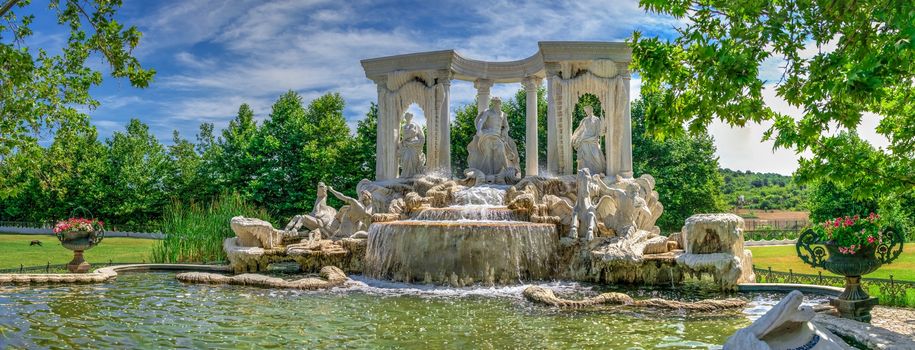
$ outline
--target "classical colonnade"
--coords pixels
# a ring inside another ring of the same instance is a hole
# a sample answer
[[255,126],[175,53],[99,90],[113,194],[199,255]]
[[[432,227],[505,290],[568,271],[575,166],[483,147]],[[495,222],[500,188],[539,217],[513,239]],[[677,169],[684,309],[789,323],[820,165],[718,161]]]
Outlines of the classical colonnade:
[[[583,94],[592,94],[597,97],[604,111],[606,168],[604,173],[609,176],[632,177],[631,123],[629,102],[631,49],[623,42],[538,42],[539,50],[532,56],[522,60],[507,62],[489,62],[464,58],[452,50],[435,51],[368,59],[361,61],[367,77],[377,83],[378,105],[376,181],[398,178],[397,147],[402,116],[411,104],[418,104],[426,119],[426,168],[429,173],[451,174],[450,122],[450,87],[453,79],[472,81],[477,91],[478,111],[485,111],[491,98],[490,89],[495,83],[521,83],[527,93],[526,108],[525,156],[524,176],[573,174],[576,168],[573,162],[571,137],[573,128],[572,117],[576,103]],[[538,163],[537,90],[546,79],[548,97],[547,174],[539,174]]]

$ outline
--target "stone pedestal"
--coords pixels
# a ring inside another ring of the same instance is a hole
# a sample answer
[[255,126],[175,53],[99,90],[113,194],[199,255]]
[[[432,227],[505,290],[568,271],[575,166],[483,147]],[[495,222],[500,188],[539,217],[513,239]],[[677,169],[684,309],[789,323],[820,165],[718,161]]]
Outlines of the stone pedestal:
[[83,273],[87,272],[90,268],[90,264],[84,260],[83,255],[83,250],[74,250],[74,258],[67,265],[67,269],[72,273]]
[[871,319],[871,315],[870,312],[874,306],[878,305],[878,298],[872,297],[871,298],[860,300],[831,299],[829,304],[836,308],[841,317],[850,319],[861,322],[870,323]]

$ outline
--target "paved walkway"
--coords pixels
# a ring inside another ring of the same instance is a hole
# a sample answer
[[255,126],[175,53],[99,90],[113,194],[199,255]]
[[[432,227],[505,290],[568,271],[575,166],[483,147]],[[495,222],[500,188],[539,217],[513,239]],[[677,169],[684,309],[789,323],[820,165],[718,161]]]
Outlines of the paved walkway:
[[915,338],[915,309],[907,308],[901,308],[881,306],[876,306],[872,311],[872,324],[895,332]]

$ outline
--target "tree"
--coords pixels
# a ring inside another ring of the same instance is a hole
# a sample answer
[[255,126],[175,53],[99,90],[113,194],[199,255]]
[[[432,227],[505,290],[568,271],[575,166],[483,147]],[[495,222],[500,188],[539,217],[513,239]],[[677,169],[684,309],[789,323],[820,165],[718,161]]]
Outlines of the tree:
[[191,202],[198,198],[198,194],[201,190],[202,184],[199,178],[199,168],[201,165],[201,156],[197,153],[195,144],[186,139],[181,138],[178,131],[176,129],[173,133],[173,141],[172,145],[168,146],[167,152],[170,163],[171,170],[166,179],[166,190],[172,197],[186,203]]
[[810,218],[812,222],[818,223],[839,217],[859,215],[865,217],[870,213],[874,213],[878,211],[878,203],[876,199],[872,198],[857,200],[847,195],[848,191],[844,186],[827,181],[819,181],[811,186],[810,193],[807,206],[810,212]]
[[344,157],[351,141],[351,137],[343,115],[344,102],[340,94],[326,94],[311,102],[306,110],[303,106],[302,98],[292,90],[280,97],[273,106],[271,113],[258,130],[252,144],[256,167],[252,178],[247,184],[254,200],[279,215],[286,216],[297,214],[311,206],[316,196],[317,183],[322,181],[354,195],[352,188],[347,188],[349,160]]
[[0,69],[0,159],[35,144],[37,135],[44,129],[86,126],[86,115],[79,111],[79,107],[96,108],[100,103],[90,96],[90,89],[102,83],[102,74],[87,63],[88,57],[98,53],[109,66],[111,76],[115,78],[127,78],[133,87],[146,88],[156,71],[143,68],[131,52],[139,43],[141,34],[134,26],[126,27],[114,19],[122,1],[93,0],[48,0],[48,10],[56,12],[57,22],[70,28],[70,36],[60,54],[52,55],[43,49],[28,47],[28,39],[33,33],[30,27],[35,18],[34,14],[16,15],[14,8],[25,10],[30,0],[6,0],[0,11]]
[[[915,186],[915,109],[911,102],[915,96],[915,29],[915,2],[885,0],[849,1],[682,1],[642,0],[640,5],[647,10],[689,21],[672,41],[644,37],[637,31],[632,38],[633,64],[643,79],[642,94],[659,96],[646,110],[646,124],[653,133],[663,135],[683,132],[681,126],[686,123],[690,131],[701,132],[714,118],[735,126],[767,120],[774,123],[764,136],[781,148],[792,148],[798,153],[810,151],[814,160],[802,159],[797,175],[804,180],[820,179],[843,185],[859,198],[910,193]],[[863,118],[881,118],[877,131],[891,141],[887,149],[879,149],[862,159],[857,152],[848,153],[841,150],[858,147],[836,130],[855,131]],[[778,96],[805,113],[798,119],[777,112],[763,102],[762,90],[772,85]],[[766,59],[783,59],[782,77],[773,85],[759,76],[760,66]],[[868,182],[854,184],[863,172]],[[814,46],[817,52],[810,57],[804,53]]]
[[351,156],[347,158],[352,161],[353,169],[351,170],[352,178],[349,182],[356,184],[363,178],[373,179],[375,175],[377,132],[377,118],[378,110],[377,105],[373,102],[370,106],[369,110],[364,118],[357,123],[356,134],[351,146]]
[[12,219],[37,222],[61,219],[69,216],[77,207],[89,210],[91,214],[98,215],[104,202],[106,161],[107,149],[97,139],[95,128],[90,126],[80,126],[75,128],[66,127],[58,130],[51,145],[46,148],[40,148],[34,153],[17,153],[6,159],[7,163],[0,167],[0,186],[11,190],[5,197],[0,197],[0,217]]
[[210,147],[202,153],[203,161],[201,178],[209,179],[213,190],[209,191],[210,196],[215,195],[224,190],[241,193],[247,198],[251,198],[249,182],[253,179],[258,168],[257,160],[253,143],[258,134],[258,127],[254,119],[254,111],[246,104],[241,104],[236,116],[222,132],[214,147]]
[[117,222],[134,224],[151,222],[159,217],[169,198],[167,180],[173,169],[165,149],[149,131],[149,127],[136,119],[131,119],[124,132],[116,132],[106,141],[109,148],[107,174],[108,179],[105,202],[106,206],[102,211],[105,216],[113,219]]
[[721,190],[724,181],[718,170],[719,166],[712,137],[705,133],[689,136],[681,135],[658,140],[646,134],[645,107],[648,103],[643,98],[633,103],[631,115],[632,119],[633,166],[636,176],[643,174],[652,174],[656,180],[656,190],[660,195],[660,200],[664,206],[664,212],[656,224],[665,232],[678,231],[689,216],[699,213],[721,212],[725,207]]

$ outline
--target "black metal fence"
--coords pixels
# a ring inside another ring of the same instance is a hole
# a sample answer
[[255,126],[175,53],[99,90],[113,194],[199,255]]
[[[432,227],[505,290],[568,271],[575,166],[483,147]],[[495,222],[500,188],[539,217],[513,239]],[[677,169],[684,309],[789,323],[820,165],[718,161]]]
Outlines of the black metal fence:
[[810,221],[806,219],[786,220],[776,220],[754,219],[744,219],[744,227],[745,231],[757,231],[780,230],[787,230],[800,231],[810,225]]
[[797,230],[760,230],[756,231],[744,231],[744,239],[747,241],[760,241],[783,240],[796,240],[802,231]]
[[[915,281],[905,281],[895,280],[891,274],[889,279],[875,278],[861,278],[861,287],[872,296],[879,298],[881,305],[886,305],[910,307],[915,307]],[[754,267],[757,283],[785,283],[808,284],[841,287],[845,286],[845,277],[825,276],[820,271],[817,275],[794,273],[791,269],[787,272],[773,271],[770,266],[767,270]]]

